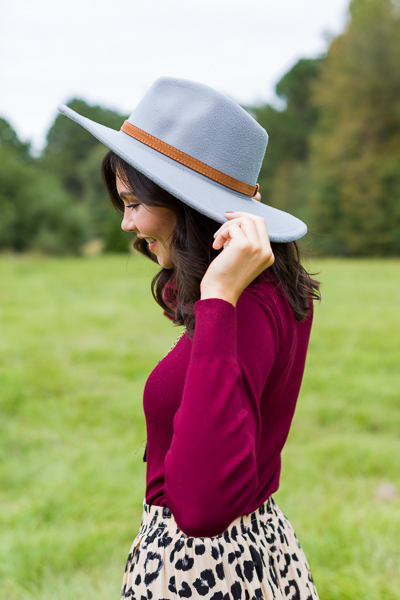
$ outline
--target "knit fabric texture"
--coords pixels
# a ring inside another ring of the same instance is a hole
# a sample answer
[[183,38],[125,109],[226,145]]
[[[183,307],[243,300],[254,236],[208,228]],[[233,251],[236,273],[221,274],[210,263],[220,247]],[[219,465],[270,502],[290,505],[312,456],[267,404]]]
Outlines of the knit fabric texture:
[[174,348],[154,369],[147,380],[144,392],[144,406],[147,428],[147,471],[146,502],[151,505],[165,506],[170,509],[182,531],[188,535],[211,537],[220,534],[239,516],[253,512],[273,493],[278,489],[281,465],[281,453],[288,435],[302,380],[312,320],[312,309],[305,321],[298,323],[282,291],[271,277],[262,275],[249,285],[239,298],[236,307],[221,299],[200,300],[195,305],[196,326],[192,341],[185,335]]

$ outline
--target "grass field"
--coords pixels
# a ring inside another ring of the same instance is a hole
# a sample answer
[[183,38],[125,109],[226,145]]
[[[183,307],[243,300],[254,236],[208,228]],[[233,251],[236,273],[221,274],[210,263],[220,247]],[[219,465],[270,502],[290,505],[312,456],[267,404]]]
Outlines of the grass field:
[[[151,298],[149,281],[156,267],[138,256],[127,258],[122,255],[80,259],[0,258],[0,434],[0,600],[108,600],[119,597],[123,571],[129,548],[139,526],[146,469],[142,461],[145,430],[140,398],[148,374],[181,331],[171,325]],[[317,308],[304,381],[292,430],[284,452],[281,488],[274,497],[290,519],[310,562],[321,600],[399,600],[400,596],[400,287],[400,261],[319,260],[314,265],[321,273],[323,301]]]

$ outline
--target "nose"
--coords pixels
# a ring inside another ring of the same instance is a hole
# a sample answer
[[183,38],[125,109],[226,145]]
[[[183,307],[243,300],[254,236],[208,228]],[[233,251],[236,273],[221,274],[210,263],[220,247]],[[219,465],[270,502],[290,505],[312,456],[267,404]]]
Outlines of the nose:
[[125,206],[123,218],[121,223],[121,227],[123,231],[129,232],[133,232],[137,230],[135,225],[134,218],[134,212],[130,209],[126,207]]

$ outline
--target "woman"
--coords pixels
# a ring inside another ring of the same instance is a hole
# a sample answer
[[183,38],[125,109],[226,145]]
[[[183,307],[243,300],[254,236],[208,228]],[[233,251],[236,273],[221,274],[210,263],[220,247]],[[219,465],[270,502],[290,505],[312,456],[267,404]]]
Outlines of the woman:
[[82,125],[110,148],[102,164],[104,180],[114,206],[123,213],[122,229],[136,233],[135,248],[162,266],[152,283],[153,297],[176,324],[186,326],[183,335],[149,376],[143,393],[147,432],[147,470],[143,520],[128,557],[121,597],[139,599],[205,598],[211,600],[277,598],[318,599],[306,559],[291,526],[272,498],[279,485],[281,451],[287,438],[302,379],[312,319],[312,300],[319,297],[318,285],[301,266],[295,240],[305,234],[306,226],[293,216],[255,201],[257,178],[267,144],[267,133],[238,105],[205,85],[183,80],[166,78],[157,80],[118,133],[60,106],[62,112]]

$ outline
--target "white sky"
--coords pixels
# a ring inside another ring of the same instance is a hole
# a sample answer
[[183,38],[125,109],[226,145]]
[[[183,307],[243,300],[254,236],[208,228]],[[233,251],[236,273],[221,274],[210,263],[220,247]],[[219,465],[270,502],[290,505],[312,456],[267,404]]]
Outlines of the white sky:
[[350,0],[62,0],[4,0],[0,22],[0,116],[8,120],[22,139],[32,141],[37,150],[43,147],[47,130],[57,114],[56,106],[75,97],[129,114],[157,76],[168,75],[195,80],[209,85],[245,104],[273,101],[275,84],[301,57],[315,57],[327,49],[326,35],[336,35],[344,29]]

